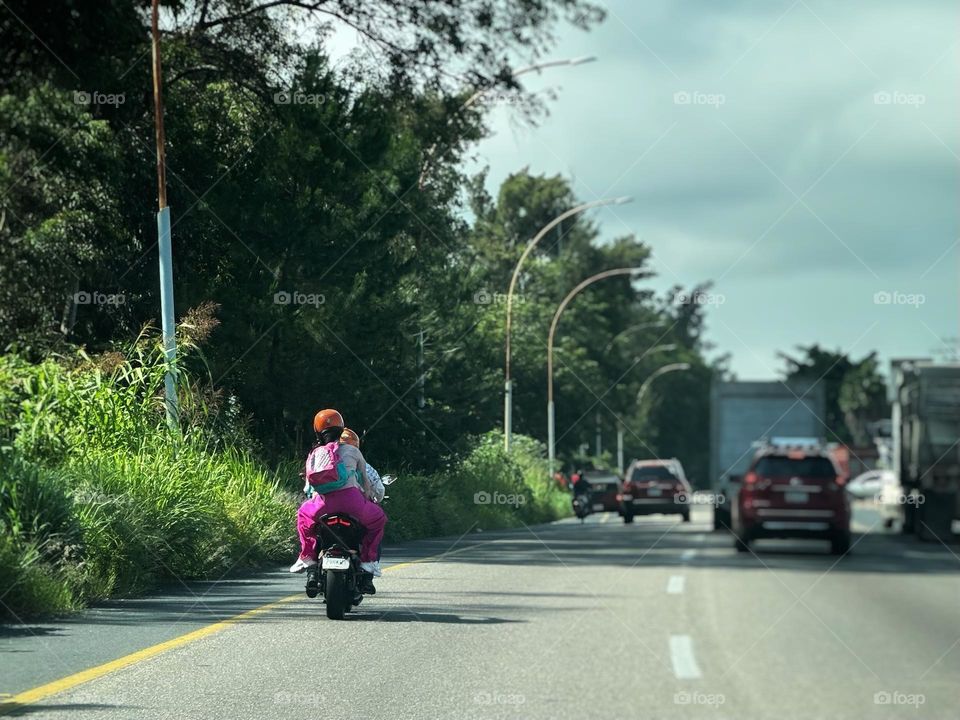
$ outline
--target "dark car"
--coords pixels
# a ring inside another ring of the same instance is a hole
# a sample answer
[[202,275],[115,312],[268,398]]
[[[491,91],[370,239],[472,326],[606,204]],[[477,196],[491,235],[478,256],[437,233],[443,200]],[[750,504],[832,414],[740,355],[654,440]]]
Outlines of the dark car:
[[628,467],[619,497],[619,511],[626,524],[632,523],[634,516],[657,513],[681,515],[685,523],[690,521],[690,500],[692,492],[680,463],[677,459],[657,460],[636,460]]
[[788,448],[773,446],[758,451],[743,479],[734,509],[733,526],[737,551],[746,552],[751,542],[759,538],[811,538],[829,540],[833,554],[843,554],[850,548],[850,504],[844,485],[845,477],[824,450],[815,446]]
[[596,470],[584,471],[584,477],[590,484],[591,489],[590,494],[591,512],[618,512],[618,500],[619,480],[618,476],[611,472]]

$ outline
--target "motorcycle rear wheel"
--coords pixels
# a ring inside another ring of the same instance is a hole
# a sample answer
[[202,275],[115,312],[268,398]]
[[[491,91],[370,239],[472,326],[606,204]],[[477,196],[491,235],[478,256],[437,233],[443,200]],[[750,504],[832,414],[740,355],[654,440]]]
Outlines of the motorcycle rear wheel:
[[329,570],[325,572],[325,588],[326,614],[329,619],[342,620],[350,608],[346,574],[340,571]]

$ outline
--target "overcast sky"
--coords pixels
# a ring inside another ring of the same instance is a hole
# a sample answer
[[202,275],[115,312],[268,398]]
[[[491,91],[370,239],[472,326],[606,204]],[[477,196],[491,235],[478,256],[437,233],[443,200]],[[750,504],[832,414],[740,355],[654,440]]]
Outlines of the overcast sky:
[[596,55],[597,62],[526,77],[527,89],[557,91],[548,116],[535,130],[518,125],[515,110],[502,101],[490,111],[494,135],[480,144],[471,170],[489,165],[491,190],[518,168],[570,177],[584,201],[615,195],[633,195],[633,204],[592,212],[606,238],[633,232],[652,247],[657,288],[715,281],[708,313],[708,339],[733,356],[732,368],[741,379],[771,379],[783,370],[774,353],[814,342],[860,356],[876,348],[883,356],[924,356],[947,350],[940,339],[958,337],[960,270],[960,180],[958,3],[948,0],[826,2],[822,0],[610,0],[607,22],[590,34],[563,27],[555,58]]

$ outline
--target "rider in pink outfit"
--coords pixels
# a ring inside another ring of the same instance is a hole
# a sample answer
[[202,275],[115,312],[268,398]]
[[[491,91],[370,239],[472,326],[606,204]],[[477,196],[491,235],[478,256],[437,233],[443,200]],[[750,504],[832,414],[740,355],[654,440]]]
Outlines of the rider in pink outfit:
[[[365,528],[360,550],[360,561],[368,576],[365,586],[369,592],[373,592],[372,577],[381,575],[378,559],[378,549],[382,541],[387,518],[382,508],[367,498],[362,490],[366,482],[366,465],[362,454],[358,448],[344,443],[337,448],[343,468],[345,481],[340,488],[325,493],[322,488],[313,487],[317,494],[302,504],[298,512],[297,528],[301,544],[300,557],[290,569],[291,572],[301,572],[307,568],[317,564],[318,556],[315,523],[320,516],[335,512],[349,514],[358,520]],[[322,450],[325,444],[339,440],[344,428],[342,416],[338,412],[325,410],[316,415],[314,426],[319,442],[307,459],[305,476],[308,484],[312,484],[311,478],[314,454]]]

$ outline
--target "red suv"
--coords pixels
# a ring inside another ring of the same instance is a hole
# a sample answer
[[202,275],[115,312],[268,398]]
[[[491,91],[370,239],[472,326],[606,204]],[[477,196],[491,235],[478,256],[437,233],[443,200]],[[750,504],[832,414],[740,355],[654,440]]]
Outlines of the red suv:
[[850,548],[850,506],[844,485],[845,479],[827,453],[818,447],[785,447],[769,446],[758,451],[743,479],[734,510],[733,524],[736,550],[746,552],[753,540],[760,538],[816,538],[829,540],[833,554],[845,554]]
[[620,514],[626,524],[632,523],[634,516],[653,513],[680,514],[685,522],[690,521],[690,501],[692,491],[679,460],[670,459],[666,460],[634,460],[628,468],[618,499],[620,503]]

